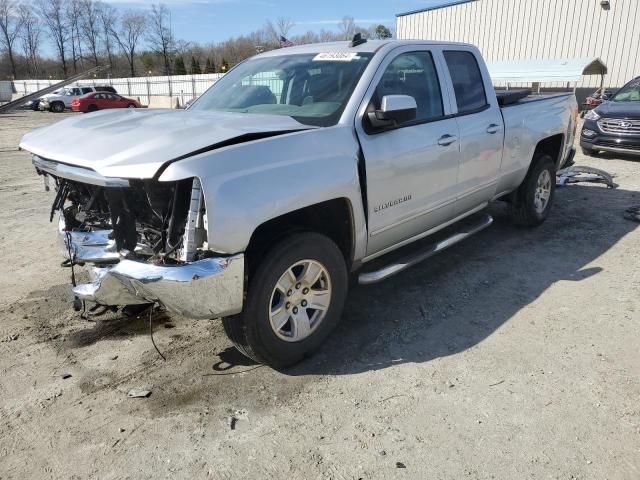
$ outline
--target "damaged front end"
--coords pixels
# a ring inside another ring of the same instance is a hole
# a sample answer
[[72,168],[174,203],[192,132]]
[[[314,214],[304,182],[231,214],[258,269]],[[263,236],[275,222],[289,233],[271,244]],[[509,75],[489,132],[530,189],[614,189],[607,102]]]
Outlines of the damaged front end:
[[196,177],[173,182],[160,182],[156,180],[138,180],[103,177],[93,170],[57,163],[34,156],[33,162],[39,174],[45,176],[45,186],[51,177],[57,192],[51,210],[51,221],[59,213],[58,235],[63,253],[71,266],[88,264],[91,283],[74,285],[73,291],[78,300],[105,306],[121,306],[158,303],[172,311],[191,318],[214,318],[241,312],[243,299],[244,259],[242,254],[226,256],[208,250],[206,212],[200,180]]

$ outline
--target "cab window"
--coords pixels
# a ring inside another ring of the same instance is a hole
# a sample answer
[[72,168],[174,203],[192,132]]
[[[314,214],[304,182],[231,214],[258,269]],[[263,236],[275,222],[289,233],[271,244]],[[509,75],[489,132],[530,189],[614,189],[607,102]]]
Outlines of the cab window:
[[407,95],[414,98],[417,106],[416,119],[411,121],[412,124],[416,122],[432,120],[442,117],[444,113],[441,90],[435,65],[431,53],[426,51],[402,53],[392,61],[385,70],[372,99],[373,109],[379,109],[383,97],[387,95]]
[[472,113],[482,109],[487,105],[487,101],[482,74],[475,57],[471,52],[465,51],[445,51],[444,55],[453,85],[459,114]]

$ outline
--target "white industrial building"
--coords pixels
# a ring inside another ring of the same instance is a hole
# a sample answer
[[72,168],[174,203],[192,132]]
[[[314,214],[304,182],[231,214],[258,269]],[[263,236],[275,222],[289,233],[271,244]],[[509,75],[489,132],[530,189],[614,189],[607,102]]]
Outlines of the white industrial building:
[[[633,78],[640,75],[640,0],[458,0],[441,7],[429,8],[398,14],[396,29],[398,39],[427,39],[465,42],[477,45],[488,62],[516,60],[569,59],[600,58],[608,70],[604,83],[608,87],[620,87]],[[597,75],[584,77],[573,86],[592,90],[600,86],[601,78]],[[546,82],[545,87],[560,87],[559,82]]]

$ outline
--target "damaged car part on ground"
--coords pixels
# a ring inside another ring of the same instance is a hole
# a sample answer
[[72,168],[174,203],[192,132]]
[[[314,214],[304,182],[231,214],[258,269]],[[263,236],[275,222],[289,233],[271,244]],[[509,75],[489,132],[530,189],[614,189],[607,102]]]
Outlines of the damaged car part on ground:
[[88,170],[84,183],[78,181],[82,172],[67,176],[74,179],[55,176],[60,171],[47,168],[50,164],[36,156],[33,162],[39,174],[53,178],[56,194],[51,210],[51,219],[59,213],[58,233],[61,249],[71,266],[89,264],[90,283],[75,285],[73,290],[77,300],[105,306],[119,305],[123,306],[159,303],[174,312],[194,318],[210,318],[237,313],[242,307],[242,297],[244,262],[243,255],[217,256],[207,249],[206,215],[200,181],[196,178],[173,182],[167,182],[103,179]]

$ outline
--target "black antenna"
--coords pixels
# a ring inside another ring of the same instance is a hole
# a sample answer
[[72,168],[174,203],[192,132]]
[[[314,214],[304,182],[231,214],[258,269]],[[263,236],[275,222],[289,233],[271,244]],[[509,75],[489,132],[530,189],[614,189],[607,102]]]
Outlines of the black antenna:
[[363,44],[367,42],[367,40],[363,38],[362,37],[361,33],[356,33],[354,36],[350,45],[351,47],[355,47],[359,45]]

